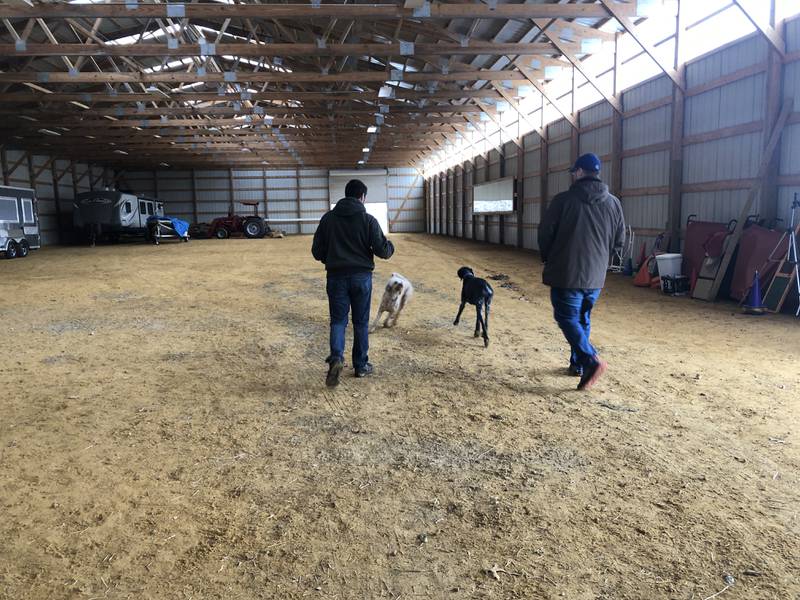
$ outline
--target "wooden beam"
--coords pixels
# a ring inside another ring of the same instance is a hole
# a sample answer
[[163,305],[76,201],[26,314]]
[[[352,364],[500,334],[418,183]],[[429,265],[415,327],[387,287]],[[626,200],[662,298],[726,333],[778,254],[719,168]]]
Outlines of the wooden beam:
[[196,179],[196,171],[193,167],[190,172],[191,182],[191,192],[192,202],[193,216],[193,220],[195,224],[199,223],[198,212],[197,190]]
[[[383,83],[392,77],[386,71],[333,73],[325,75],[317,72],[299,71],[290,73],[241,71],[210,73],[199,75],[195,72],[157,72],[149,73],[117,72],[81,72],[77,73],[21,71],[0,73],[0,83],[116,83],[144,84],[155,83],[194,83],[201,82],[226,83],[296,83],[301,82],[324,83],[353,83],[376,82]],[[435,81],[479,81],[526,80],[523,74],[510,71],[473,70],[444,73],[430,72],[415,72],[402,74],[402,81],[412,83]],[[160,100],[164,97],[153,95],[153,99]]]
[[74,160],[70,160],[70,166],[71,178],[72,182],[73,194],[72,198],[75,200],[77,196],[78,192],[78,186],[77,188],[78,180],[76,174],[76,166]]
[[539,133],[542,132],[538,125],[534,123],[533,119],[523,111],[522,107],[518,104],[513,96],[500,86],[493,84],[496,89],[517,113],[519,118],[525,121],[531,129]]
[[[771,130],[779,116],[783,85],[784,69],[782,63],[782,54],[778,48],[770,48],[766,75],[765,98],[765,118],[764,125],[767,131]],[[769,222],[778,217],[780,212],[778,181],[780,168],[782,147],[779,145],[771,159],[770,163],[763,177],[760,204],[762,216]],[[772,0],[772,16],[774,24],[774,0]]]
[[33,161],[33,155],[29,152],[25,152],[25,156],[27,157],[28,175],[29,180],[30,184],[30,188],[35,190],[36,186],[36,175],[34,174]]
[[505,132],[517,146],[521,148],[522,146],[520,138],[517,133],[512,131],[502,123],[502,118],[495,117],[492,113],[492,109],[478,100],[474,100],[484,111],[495,124],[500,128],[502,132]]
[[[612,147],[611,170],[610,187],[614,195],[620,198],[622,186],[623,123],[623,113],[615,111],[612,116]],[[619,75],[621,68],[621,55],[619,51],[619,41],[620,35],[616,34],[614,38],[614,60],[613,83],[612,90],[615,97],[619,92]]]
[[4,146],[0,148],[0,166],[2,170],[2,175],[3,185],[10,186],[10,174],[9,170],[6,149]]
[[682,222],[682,189],[683,163],[685,95],[683,90],[677,86],[673,86],[673,95],[671,129],[670,167],[669,184],[668,228],[670,233],[670,248],[677,252],[680,250],[680,234]]
[[228,179],[229,201],[229,214],[235,214],[234,199],[234,190],[232,170],[231,168],[227,168]]
[[[126,171],[125,169],[120,169],[122,170],[115,171],[114,176],[111,182],[112,186],[116,188],[117,185],[122,182],[123,179],[125,179]],[[126,182],[127,184],[127,179]]]
[[88,175],[90,175],[90,168],[88,168],[88,164],[86,170],[81,176],[76,178],[76,168],[74,161],[73,162],[73,181],[76,185],[82,181]]
[[465,166],[466,162],[460,163],[461,181],[461,193],[460,197],[461,205],[461,238],[466,240],[467,205],[466,207],[467,189],[467,181],[468,177],[467,170]]
[[[236,4],[200,3],[184,4],[177,3],[153,4],[138,3],[130,8],[115,4],[40,4],[32,7],[0,5],[0,18],[112,18],[155,19],[176,18],[199,19],[257,18],[266,20],[273,19],[331,18],[352,20],[401,19],[410,19],[415,21],[463,19],[521,19],[544,18],[550,19],[603,18],[608,16],[601,6],[593,4],[498,4],[493,6],[481,4],[443,3],[430,3],[429,10],[417,10],[390,4],[367,4],[363,5],[326,3],[315,6],[311,4]],[[634,15],[635,4],[620,5],[618,12],[627,15]]]
[[[684,136],[682,142],[684,146],[707,142],[750,133],[759,132],[764,129],[764,121],[759,120],[753,122],[736,125],[689,136]],[[778,110],[780,107],[780,95],[776,92],[778,99]],[[777,110],[772,116],[773,122],[777,115]],[[768,102],[772,101],[768,97]]]
[[[618,112],[622,113],[622,105],[620,99],[608,93],[597,81],[596,77],[590,73],[585,69],[583,64],[571,50],[566,43],[559,39],[557,35],[548,36],[564,57],[568,59],[573,66],[573,68],[578,70],[591,86],[595,88],[608,103]],[[533,20],[542,31],[547,36],[549,23],[543,20]],[[572,96],[574,101],[575,94],[573,92]]]
[[[668,210],[669,247],[675,252],[680,252],[681,248],[682,215],[683,173],[683,148],[685,144],[684,134],[685,108],[685,87],[678,85],[672,85],[671,134]],[[674,64],[678,81],[685,82],[685,64],[681,63],[682,45],[685,29],[685,12],[682,0],[678,0],[675,35]]]
[[[91,43],[29,43],[21,50],[14,44],[0,43],[0,55],[11,57],[58,57],[67,56],[90,57],[129,56],[152,57],[200,57],[213,56],[258,57],[279,56],[286,57],[397,56],[401,54],[401,43],[347,43],[322,46],[308,43],[228,43],[205,45],[186,43],[171,49],[160,43],[143,42],[123,45],[115,45]],[[550,43],[502,43],[471,41],[468,45],[448,43],[415,43],[412,56],[425,55],[435,56],[518,55],[552,55],[556,51]]]
[[686,89],[686,97],[695,96],[740,80],[763,72],[768,68],[768,62],[763,62],[736,70],[723,76],[708,82]]
[[22,152],[21,156],[8,168],[4,171],[8,174],[9,179],[16,170],[27,159],[27,152]]
[[51,171],[51,176],[53,187],[53,196],[56,213],[56,225],[59,245],[64,242],[62,226],[62,218],[63,218],[60,199],[60,192],[57,178],[56,177],[56,170],[55,161],[51,161],[50,165]]
[[516,209],[516,215],[517,223],[516,227],[517,233],[516,246],[523,249],[524,243],[524,199],[524,178],[525,180],[524,165],[525,159],[524,136],[522,139],[522,146],[517,149],[517,155],[515,179]]
[[[113,117],[120,122],[125,117],[135,117],[139,119],[155,116],[191,116],[199,117],[225,115],[250,115],[253,120],[265,120],[264,114],[281,115],[277,119],[290,115],[296,115],[302,118],[328,119],[332,116],[350,121],[355,118],[367,116],[371,117],[370,122],[374,124],[374,117],[377,107],[373,105],[356,105],[352,108],[302,107],[290,107],[262,105],[258,107],[232,107],[227,103],[216,106],[177,106],[137,108],[93,108],[89,111],[65,108],[19,109],[6,108],[0,110],[0,115],[15,116],[29,116],[41,121],[50,118],[74,117],[83,121],[88,116],[95,117]],[[437,115],[483,112],[479,107],[472,105],[435,105],[422,107],[392,107],[389,113],[385,115],[385,122],[390,124],[394,121],[400,122],[404,119],[422,120],[443,118]],[[516,104],[511,95],[504,91],[503,96]],[[285,122],[294,124],[298,120],[292,119]],[[259,112],[253,112],[259,107]]]
[[773,26],[763,24],[761,20],[756,19],[751,7],[748,7],[747,3],[743,0],[733,0],[733,3],[738,6],[747,18],[759,31],[766,40],[780,56],[782,59],[786,54],[786,44],[783,38]]
[[573,128],[578,128],[577,118],[569,110],[563,109],[558,101],[547,92],[545,88],[536,78],[536,74],[525,67],[519,64],[519,60],[514,61],[514,65],[539,92],[547,102],[557,110],[570,124]]
[[[264,92],[226,92],[223,96],[216,92],[176,92],[165,95],[150,93],[121,93],[114,95],[105,92],[67,93],[21,92],[0,93],[0,102],[5,103],[77,102],[90,105],[101,103],[110,104],[119,104],[139,102],[227,102],[247,100],[254,101],[278,101],[289,100],[326,102],[348,100],[364,101],[364,93],[355,91],[266,91]],[[398,87],[395,91],[395,100],[385,99],[384,103],[393,108],[404,108],[399,100],[409,99],[414,100],[445,100],[471,98],[498,98],[499,94],[495,90],[486,89],[474,90],[452,89],[438,90],[433,92],[406,90]],[[443,104],[426,108],[432,109]]]
[[652,59],[666,75],[671,78],[676,86],[685,91],[685,85],[681,76],[675,69],[668,65],[659,57],[655,46],[643,37],[637,30],[631,14],[621,10],[621,5],[613,3],[613,0],[600,0],[601,5],[607,9],[609,15],[615,18],[620,24]]
[[540,200],[540,224],[542,217],[545,213],[549,204],[548,166],[549,160],[547,127],[543,127],[545,135],[540,138],[540,161],[539,168],[540,188],[539,192]]
[[42,173],[52,165],[55,159],[56,158],[51,156],[45,163],[45,164],[38,168],[33,174],[34,179],[37,179],[40,174]]

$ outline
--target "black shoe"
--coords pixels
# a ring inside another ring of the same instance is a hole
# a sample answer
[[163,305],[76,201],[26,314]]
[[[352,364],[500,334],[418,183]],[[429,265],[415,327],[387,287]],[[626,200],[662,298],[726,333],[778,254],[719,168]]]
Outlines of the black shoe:
[[329,368],[328,373],[326,379],[326,387],[336,387],[339,383],[339,378],[344,366],[343,362],[339,360],[329,360]]
[[588,390],[592,388],[607,369],[609,364],[595,355],[596,363],[586,369],[577,387],[578,390]]
[[571,376],[582,377],[583,373],[583,368],[579,366],[571,364],[568,369],[568,374]]
[[371,363],[366,363],[366,365],[362,367],[355,370],[355,377],[360,378],[366,377],[374,373],[374,369]]

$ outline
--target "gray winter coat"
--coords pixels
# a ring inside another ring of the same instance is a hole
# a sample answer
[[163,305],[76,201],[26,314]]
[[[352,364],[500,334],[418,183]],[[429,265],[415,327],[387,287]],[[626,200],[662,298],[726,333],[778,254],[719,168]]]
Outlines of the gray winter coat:
[[557,288],[596,289],[603,287],[610,258],[615,251],[621,251],[624,242],[625,228],[623,213],[619,200],[608,192],[608,187],[597,177],[585,177],[572,184],[568,191],[557,194],[551,201],[539,226],[539,244],[541,256],[544,263],[543,281],[546,285]]

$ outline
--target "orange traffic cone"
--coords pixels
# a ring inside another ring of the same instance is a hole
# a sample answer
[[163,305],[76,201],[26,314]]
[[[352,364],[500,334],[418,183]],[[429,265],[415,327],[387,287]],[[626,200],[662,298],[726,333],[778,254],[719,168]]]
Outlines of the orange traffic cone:
[[651,287],[651,277],[649,271],[649,260],[644,260],[640,267],[638,272],[633,281],[633,284],[638,287]]

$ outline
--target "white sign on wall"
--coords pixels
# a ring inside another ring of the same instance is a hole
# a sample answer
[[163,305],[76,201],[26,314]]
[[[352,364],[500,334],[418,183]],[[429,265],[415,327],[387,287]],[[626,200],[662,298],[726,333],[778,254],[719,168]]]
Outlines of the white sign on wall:
[[481,184],[476,184],[473,188],[473,214],[493,214],[512,213],[514,209],[514,176]]
[[[388,235],[389,231],[388,218],[388,203],[384,202],[368,202],[364,204],[367,213],[375,217],[382,229],[384,235]],[[335,205],[335,202],[329,206],[333,209]]]

